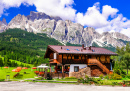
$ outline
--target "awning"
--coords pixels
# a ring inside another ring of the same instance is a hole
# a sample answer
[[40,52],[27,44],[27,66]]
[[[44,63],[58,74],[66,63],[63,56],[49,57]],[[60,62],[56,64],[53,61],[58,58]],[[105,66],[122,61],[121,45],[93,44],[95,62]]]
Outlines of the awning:
[[48,68],[48,66],[42,65],[38,66],[36,67],[38,68]]

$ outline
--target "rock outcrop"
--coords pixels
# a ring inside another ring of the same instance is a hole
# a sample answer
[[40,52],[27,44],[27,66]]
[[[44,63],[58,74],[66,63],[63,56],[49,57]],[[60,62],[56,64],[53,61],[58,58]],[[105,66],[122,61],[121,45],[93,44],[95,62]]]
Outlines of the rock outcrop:
[[91,71],[89,67],[85,67],[87,68],[83,68],[78,71],[80,72],[69,72],[69,77],[70,77],[82,78],[80,77],[85,78],[86,75],[90,77],[91,77]]
[[0,21],[0,33],[4,31],[7,27],[7,23],[5,18],[2,19],[4,20]]
[[60,17],[54,16],[50,16],[44,13],[40,12],[35,12],[31,11],[30,14],[31,15],[26,16],[18,14],[17,16],[12,19],[8,25],[7,24],[5,19],[2,20],[4,21],[0,21],[0,32],[2,32],[6,29],[11,28],[20,28],[26,31],[36,33],[45,33],[49,36],[48,37],[56,38],[55,39],[65,44],[68,42],[74,44],[81,44],[83,43],[87,45],[85,46],[90,46],[94,43],[95,43],[102,47],[107,46],[111,46],[115,47],[117,46],[121,47],[126,45],[124,41],[130,41],[130,38],[120,33],[115,32],[113,33],[106,32],[102,34],[100,34],[97,32],[96,32],[94,28],[90,27],[84,28],[85,27],[78,23],[73,23],[73,22],[69,20],[63,21]]

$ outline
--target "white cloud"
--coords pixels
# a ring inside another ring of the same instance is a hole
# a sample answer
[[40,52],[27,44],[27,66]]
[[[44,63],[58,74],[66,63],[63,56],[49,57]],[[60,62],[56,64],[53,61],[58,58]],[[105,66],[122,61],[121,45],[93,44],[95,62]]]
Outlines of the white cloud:
[[0,2],[0,18],[3,13],[4,8]]
[[120,10],[110,7],[112,6],[105,5],[104,7],[103,5],[102,14],[107,20],[109,16],[114,17],[115,14],[116,16],[116,13]]
[[77,20],[75,21],[85,26],[88,26],[96,28],[105,26],[109,23],[108,22],[105,17],[101,14],[99,10],[100,10],[99,3],[96,3],[92,6],[94,7],[90,7],[88,8],[86,13],[84,14],[79,12],[79,14],[78,12],[75,20]]
[[[2,10],[0,10],[1,11],[3,11],[3,9],[4,8],[7,9],[10,7],[19,7],[22,3],[26,5],[34,5],[36,6],[36,10],[39,12],[44,12],[49,15],[58,16],[62,18],[64,20],[68,19],[74,21],[76,11],[77,10],[73,9],[72,4],[73,6],[74,2],[73,0],[2,0],[1,2],[3,8],[2,7]],[[0,12],[0,16],[2,13],[4,12]]]
[[41,12],[45,12],[47,14],[55,16],[59,16],[60,17],[64,20],[68,19],[74,21],[76,10],[72,8],[72,4],[74,4],[74,1],[72,0],[37,0],[33,2],[35,3],[34,4],[36,7],[37,11]]
[[128,36],[129,38],[130,36],[130,28],[126,28],[128,29],[123,29],[122,28],[121,33]]
[[[95,28],[97,32],[101,33],[106,32],[119,32],[124,34],[130,37],[130,20],[129,20],[121,14],[117,14],[119,10],[115,8],[113,8],[110,6],[106,5],[102,7],[102,11],[101,13],[100,7],[100,3],[97,3],[95,4],[91,7],[88,8],[85,14],[79,12],[78,14],[77,12],[76,19],[75,18],[76,22],[77,22],[85,26],[92,27],[94,27]],[[110,19],[109,20],[109,15],[112,18]]]

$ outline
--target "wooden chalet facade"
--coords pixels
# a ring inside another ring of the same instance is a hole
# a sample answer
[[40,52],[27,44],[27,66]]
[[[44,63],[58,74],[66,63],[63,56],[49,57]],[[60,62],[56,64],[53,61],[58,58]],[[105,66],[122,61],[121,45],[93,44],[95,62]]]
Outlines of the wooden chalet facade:
[[91,47],[93,46],[88,47],[84,47],[84,45],[81,46],[83,47],[71,46],[64,46],[52,45],[48,45],[47,50],[45,56],[45,58],[49,58],[50,68],[53,64],[54,65],[58,68],[55,68],[62,73],[62,76],[65,76],[65,71],[69,73],[72,72],[78,72],[80,68],[81,69],[86,67],[90,67],[91,71],[91,76],[99,76],[101,74],[108,74],[112,71],[109,70],[112,70],[112,66],[110,56],[113,55],[117,55],[117,54],[113,52],[103,48],[97,47]]

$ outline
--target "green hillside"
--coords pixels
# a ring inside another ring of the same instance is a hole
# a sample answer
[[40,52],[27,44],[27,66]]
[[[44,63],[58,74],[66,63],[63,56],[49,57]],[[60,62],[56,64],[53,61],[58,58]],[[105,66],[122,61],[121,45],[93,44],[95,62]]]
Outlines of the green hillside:
[[[47,63],[48,61],[48,59],[44,59],[44,55],[47,47],[49,45],[63,45],[60,42],[52,38],[47,37],[47,35],[42,33],[43,34],[39,33],[35,34],[31,32],[29,32],[19,29],[10,29],[6,30],[6,32],[0,33],[0,54],[1,56],[6,58],[6,60],[18,60],[15,62],[22,62],[19,64],[23,63],[34,64],[35,66],[40,64],[43,63]],[[116,48],[111,46],[110,44],[109,47],[103,47],[114,52],[116,51]],[[72,46],[80,46],[82,45],[68,43],[65,45]],[[93,46],[100,47],[100,46],[95,43],[93,43]],[[124,42],[127,43],[127,41],[119,40]],[[6,62],[5,60],[2,61]],[[8,65],[8,63],[5,64]]]
[[31,64],[25,63],[15,60],[9,59],[8,62],[8,66],[6,62],[5,63],[6,57],[2,57],[0,54],[0,66],[4,65],[3,66],[15,67],[19,66],[24,67],[33,67],[35,65]]
[[44,59],[44,56],[46,49],[48,45],[62,45],[61,43],[56,40],[52,38],[47,37],[47,35],[45,34],[36,34],[24,31],[25,30],[17,29],[9,29],[7,30],[5,31],[7,32],[0,33],[0,55],[4,57],[6,56],[8,59],[17,60],[24,63],[35,64],[35,65],[38,64],[44,63],[49,61],[46,59]]

